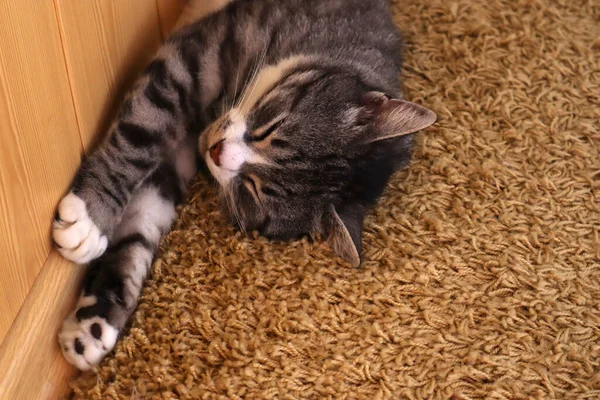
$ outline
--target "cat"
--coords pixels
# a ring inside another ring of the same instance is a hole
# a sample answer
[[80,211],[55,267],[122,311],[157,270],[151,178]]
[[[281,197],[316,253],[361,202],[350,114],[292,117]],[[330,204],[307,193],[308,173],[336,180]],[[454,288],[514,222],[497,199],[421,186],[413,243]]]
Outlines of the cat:
[[335,252],[356,267],[360,264],[362,230],[365,213],[376,202],[391,175],[410,161],[414,133],[435,123],[436,113],[403,99],[399,87],[402,47],[401,37],[393,21],[387,0],[220,0],[224,7],[203,18],[185,17],[196,20],[184,24],[169,36],[123,103],[103,143],[83,160],[67,195],[59,203],[53,224],[53,239],[62,256],[77,263],[89,264],[76,309],[67,317],[59,333],[59,342],[65,358],[82,371],[93,368],[110,352],[136,306],[144,280],[148,274],[161,237],[168,231],[176,215],[175,206],[184,199],[187,186],[196,173],[197,155],[218,183],[226,212],[240,229],[279,239],[288,239],[319,232],[327,236]]

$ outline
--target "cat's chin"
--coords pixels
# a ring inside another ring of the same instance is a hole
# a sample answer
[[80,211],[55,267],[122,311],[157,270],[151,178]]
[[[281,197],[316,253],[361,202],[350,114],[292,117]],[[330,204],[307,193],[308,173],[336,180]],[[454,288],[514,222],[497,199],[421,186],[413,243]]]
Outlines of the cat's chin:
[[227,170],[229,169],[222,168],[216,165],[207,152],[204,157],[206,163],[209,169],[211,174],[216,180],[223,189],[229,187],[232,180],[236,175],[238,171]]

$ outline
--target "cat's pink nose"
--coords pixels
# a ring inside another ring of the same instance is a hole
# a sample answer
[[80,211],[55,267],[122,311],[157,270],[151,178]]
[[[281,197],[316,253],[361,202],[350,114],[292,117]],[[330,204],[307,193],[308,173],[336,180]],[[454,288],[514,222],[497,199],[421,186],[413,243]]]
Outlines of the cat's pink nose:
[[209,150],[209,154],[216,166],[220,166],[220,155],[222,151],[222,147],[223,139],[212,146]]

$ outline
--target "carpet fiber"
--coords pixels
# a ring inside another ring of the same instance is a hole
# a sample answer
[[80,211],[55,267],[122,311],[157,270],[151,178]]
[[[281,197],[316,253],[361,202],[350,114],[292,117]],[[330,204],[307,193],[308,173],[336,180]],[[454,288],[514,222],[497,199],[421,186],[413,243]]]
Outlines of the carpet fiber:
[[263,239],[243,236],[227,226],[217,206],[211,185],[201,178],[195,183],[189,203],[181,208],[178,222],[165,241],[129,332],[102,365],[72,382],[76,399],[173,399],[177,398],[244,399],[344,398],[349,399],[443,399],[600,398],[600,3],[595,0],[393,0],[395,18],[407,36],[406,69],[402,76],[407,98],[432,108],[440,115],[437,125],[420,134],[413,164],[394,178],[381,202],[365,222],[363,267],[356,270],[334,257],[324,242],[271,243]]

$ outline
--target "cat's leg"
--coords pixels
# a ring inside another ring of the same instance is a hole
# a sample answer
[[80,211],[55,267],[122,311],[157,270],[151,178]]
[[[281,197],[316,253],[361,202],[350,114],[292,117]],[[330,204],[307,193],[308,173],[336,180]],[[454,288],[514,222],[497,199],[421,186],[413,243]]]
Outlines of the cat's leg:
[[140,187],[133,197],[123,216],[123,226],[127,226],[128,233],[116,239],[99,258],[92,261],[84,279],[81,295],[75,309],[65,320],[58,336],[62,351],[66,359],[80,370],[88,370],[100,362],[106,354],[112,350],[120,333],[137,304],[137,300],[144,280],[149,271],[158,243],[158,238],[168,230],[175,216],[175,206],[170,200],[162,196],[158,187],[151,185]]
[[178,147],[195,120],[198,108],[194,102],[198,91],[197,71],[191,70],[179,47],[173,44],[164,46],[146,70],[134,89],[124,102],[116,120],[113,124],[105,141],[83,161],[69,192],[61,201],[56,212],[52,235],[58,249],[64,257],[82,265],[101,255],[106,249],[127,205],[138,187],[163,163],[165,154]]
[[135,309],[143,283],[150,270],[161,236],[168,232],[176,214],[175,206],[181,199],[188,182],[195,173],[195,145],[180,148],[172,162],[161,165],[136,191],[124,212],[121,223],[114,232],[114,238],[105,253],[91,263],[84,279],[81,295],[75,310],[67,317],[58,336],[60,345],[65,358],[72,364],[82,370],[87,370],[98,364],[113,348],[120,333]]

